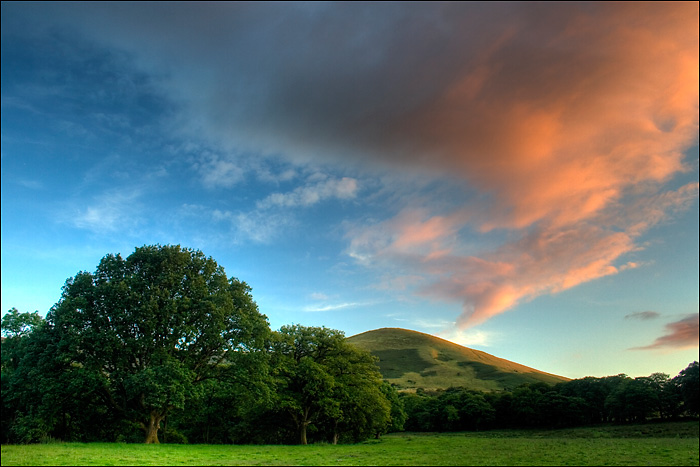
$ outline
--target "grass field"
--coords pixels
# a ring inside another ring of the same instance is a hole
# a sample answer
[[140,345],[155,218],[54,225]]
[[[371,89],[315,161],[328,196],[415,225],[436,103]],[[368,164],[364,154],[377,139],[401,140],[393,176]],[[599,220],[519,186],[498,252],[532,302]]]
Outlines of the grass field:
[[599,427],[549,431],[496,431],[476,433],[441,434],[406,433],[387,435],[380,440],[373,440],[354,445],[263,446],[215,445],[145,445],[110,443],[65,443],[16,446],[2,445],[2,465],[693,465],[698,466],[698,421],[670,424],[650,424],[621,427]]

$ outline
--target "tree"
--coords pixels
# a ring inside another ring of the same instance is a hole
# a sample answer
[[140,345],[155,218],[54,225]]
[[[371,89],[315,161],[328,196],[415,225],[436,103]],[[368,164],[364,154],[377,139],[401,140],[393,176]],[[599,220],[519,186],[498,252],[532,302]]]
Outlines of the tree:
[[385,381],[383,381],[381,388],[382,392],[390,404],[390,422],[387,428],[387,432],[396,432],[403,431],[407,418],[407,414],[405,410],[403,402],[396,388],[392,385]]
[[2,333],[5,338],[24,337],[31,333],[35,328],[43,323],[44,319],[39,315],[37,311],[33,313],[20,313],[17,309],[13,307],[2,318]]
[[47,315],[47,327],[56,357],[64,363],[64,372],[75,375],[80,374],[92,382],[92,390],[122,419],[131,420],[143,429],[145,443],[158,443],[160,424],[171,411],[184,408],[186,398],[194,396],[200,383],[208,379],[236,376],[236,362],[245,361],[264,345],[270,333],[266,317],[259,312],[246,284],[234,278],[228,279],[222,267],[199,251],[173,246],[154,245],[137,248],[127,259],[111,254],[104,257],[94,273],[81,272],[66,282],[61,299]]
[[2,397],[2,442],[9,442],[11,437],[10,429],[21,417],[17,394],[13,389],[13,384],[21,359],[26,355],[32,333],[43,325],[44,320],[37,312],[31,313],[20,313],[14,306],[2,318],[2,361],[1,365],[2,371],[1,379]]
[[697,416],[700,412],[700,366],[696,360],[690,364],[675,377],[673,381],[678,388],[682,396],[684,410],[690,414]]
[[440,428],[435,420],[437,411],[436,407],[437,398],[428,395],[420,388],[414,393],[401,393],[400,396],[407,415],[407,419],[405,423],[405,429],[409,431],[440,431]]
[[680,408],[680,395],[668,374],[657,372],[647,377],[636,378],[645,384],[653,393],[653,399],[656,403],[655,410],[660,418],[665,418],[674,417],[678,415]]
[[557,384],[556,388],[562,394],[567,396],[580,398],[584,401],[583,412],[583,416],[586,423],[600,423],[609,420],[605,404],[607,397],[614,388],[609,379],[618,377],[599,378],[589,376],[584,378],[569,381]]
[[484,425],[488,425],[494,420],[495,411],[493,407],[489,404],[481,393],[474,391],[462,390],[460,396],[459,410],[461,423],[461,429],[474,430],[480,430]]
[[1,324],[3,337],[2,342],[2,369],[4,377],[9,377],[11,373],[17,369],[20,360],[26,351],[29,335],[43,324],[44,320],[37,312],[31,313],[21,313],[13,306],[2,318]]
[[308,444],[307,433],[310,427],[335,443],[344,432],[356,440],[383,430],[388,426],[390,419],[390,404],[381,391],[382,380],[374,358],[369,353],[346,343],[343,332],[322,327],[306,327],[298,325],[282,326],[276,336],[272,347],[273,369],[276,380],[277,408],[290,417],[296,430],[300,444]]
[[387,431],[391,421],[391,404],[383,390],[383,380],[377,366],[377,359],[367,351],[359,348],[343,340],[336,353],[326,363],[334,379],[333,392],[333,399],[338,409],[326,413],[327,432],[331,434],[331,442],[336,445],[342,436],[354,442],[358,442],[371,436],[378,438]]

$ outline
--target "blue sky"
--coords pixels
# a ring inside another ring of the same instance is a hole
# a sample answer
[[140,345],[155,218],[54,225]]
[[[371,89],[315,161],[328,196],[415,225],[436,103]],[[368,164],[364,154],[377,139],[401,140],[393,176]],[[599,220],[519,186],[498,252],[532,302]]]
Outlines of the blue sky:
[[2,308],[45,313],[59,299],[63,283],[81,270],[92,271],[107,253],[127,254],[145,244],[176,244],[200,250],[252,287],[254,298],[274,329],[292,323],[337,328],[350,335],[382,327],[401,327],[428,333],[548,372],[574,377],[665,372],[674,376],[698,356],[698,4],[626,4],[344,3],[2,3]]

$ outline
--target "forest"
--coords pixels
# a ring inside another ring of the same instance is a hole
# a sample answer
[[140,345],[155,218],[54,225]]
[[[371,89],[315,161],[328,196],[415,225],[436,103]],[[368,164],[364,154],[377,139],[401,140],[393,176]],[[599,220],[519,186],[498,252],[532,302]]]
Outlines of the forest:
[[150,443],[264,444],[353,443],[394,431],[458,431],[500,428],[552,428],[604,423],[641,422],[651,418],[670,419],[698,415],[698,362],[694,362],[674,377],[661,373],[635,378],[622,375],[576,379],[551,386],[545,383],[525,384],[513,390],[487,393],[458,387],[436,392],[400,392],[382,379],[375,356],[347,342],[342,331],[291,324],[274,331],[257,306],[246,283],[227,276],[222,267],[201,252],[176,245],[139,247],[126,258],[110,254],[102,259],[94,272],[82,271],[66,281],[59,300],[44,317],[12,308],[2,319],[2,443],[34,443],[48,440],[145,442]]

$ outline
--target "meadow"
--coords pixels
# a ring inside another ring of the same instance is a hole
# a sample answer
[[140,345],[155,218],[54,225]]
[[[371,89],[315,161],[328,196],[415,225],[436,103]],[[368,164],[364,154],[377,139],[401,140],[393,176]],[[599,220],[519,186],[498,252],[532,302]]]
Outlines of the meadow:
[[30,445],[2,445],[2,465],[474,465],[699,465],[698,421],[687,422],[578,428],[562,430],[507,430],[461,433],[398,433],[383,436],[380,440],[373,440],[351,445],[316,444],[304,446],[272,445],[154,445],[111,443],[53,443]]

